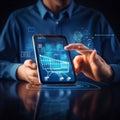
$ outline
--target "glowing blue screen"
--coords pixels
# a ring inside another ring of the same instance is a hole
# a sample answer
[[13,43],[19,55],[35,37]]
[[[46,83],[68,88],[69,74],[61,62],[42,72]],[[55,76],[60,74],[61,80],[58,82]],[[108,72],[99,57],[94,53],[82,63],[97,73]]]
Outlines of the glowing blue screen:
[[56,37],[50,36],[45,37],[39,36],[38,38],[37,36],[36,42],[37,54],[39,65],[40,79],[41,77],[42,82],[56,83],[56,82],[68,83],[73,82],[75,81],[74,74],[70,58],[68,51],[64,50],[64,46],[67,44],[65,39],[62,37]]

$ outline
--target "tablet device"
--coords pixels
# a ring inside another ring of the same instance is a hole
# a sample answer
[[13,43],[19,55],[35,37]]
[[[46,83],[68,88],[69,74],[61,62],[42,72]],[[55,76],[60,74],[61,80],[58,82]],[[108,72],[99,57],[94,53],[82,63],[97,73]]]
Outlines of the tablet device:
[[52,35],[48,35],[38,34],[32,36],[33,43],[35,55],[37,65],[38,73],[39,80],[44,84],[61,84],[59,83],[65,84],[75,83],[76,81],[72,63],[70,53],[63,48],[68,44],[66,39],[65,36]]

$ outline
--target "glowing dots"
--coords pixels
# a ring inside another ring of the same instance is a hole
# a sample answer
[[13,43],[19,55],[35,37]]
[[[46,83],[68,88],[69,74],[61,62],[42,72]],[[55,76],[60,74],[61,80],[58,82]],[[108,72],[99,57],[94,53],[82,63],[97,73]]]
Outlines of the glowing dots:
[[88,48],[93,49],[94,49],[94,41],[93,43],[94,38],[90,32],[86,29],[85,30],[82,26],[82,28],[76,31],[74,31],[73,35],[72,33],[72,38],[71,43],[81,43],[88,47]]
[[83,36],[83,34],[81,32],[77,31],[73,34],[73,37],[74,41],[79,42],[81,42],[81,40]]

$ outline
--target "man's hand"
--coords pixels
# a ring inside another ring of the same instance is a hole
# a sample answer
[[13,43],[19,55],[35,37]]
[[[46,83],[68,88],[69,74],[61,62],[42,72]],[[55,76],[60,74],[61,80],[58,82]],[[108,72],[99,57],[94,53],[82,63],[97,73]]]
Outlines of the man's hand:
[[35,84],[40,84],[38,79],[37,66],[32,60],[26,60],[22,65],[18,67],[17,72],[17,76],[20,80],[24,80],[30,83]]
[[99,82],[102,82],[111,81],[113,76],[113,72],[111,66],[108,65],[96,52],[96,50],[91,50],[82,44],[72,44],[68,45],[64,48],[67,50],[75,50],[79,53],[82,55],[80,55],[75,57],[73,61],[74,66],[75,70],[75,73],[78,74],[81,72],[83,72],[87,77]]

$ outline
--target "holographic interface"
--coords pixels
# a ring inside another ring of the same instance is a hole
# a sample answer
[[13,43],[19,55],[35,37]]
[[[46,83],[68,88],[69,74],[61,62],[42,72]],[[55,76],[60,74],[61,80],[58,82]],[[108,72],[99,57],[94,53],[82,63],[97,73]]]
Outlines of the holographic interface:
[[56,36],[37,36],[35,42],[36,40],[36,46],[38,62],[40,75],[40,78],[42,82],[54,83],[59,82],[65,83],[74,82],[75,80],[74,74],[71,62],[69,53],[64,48],[65,45],[66,47],[67,42],[65,38],[64,37]]

